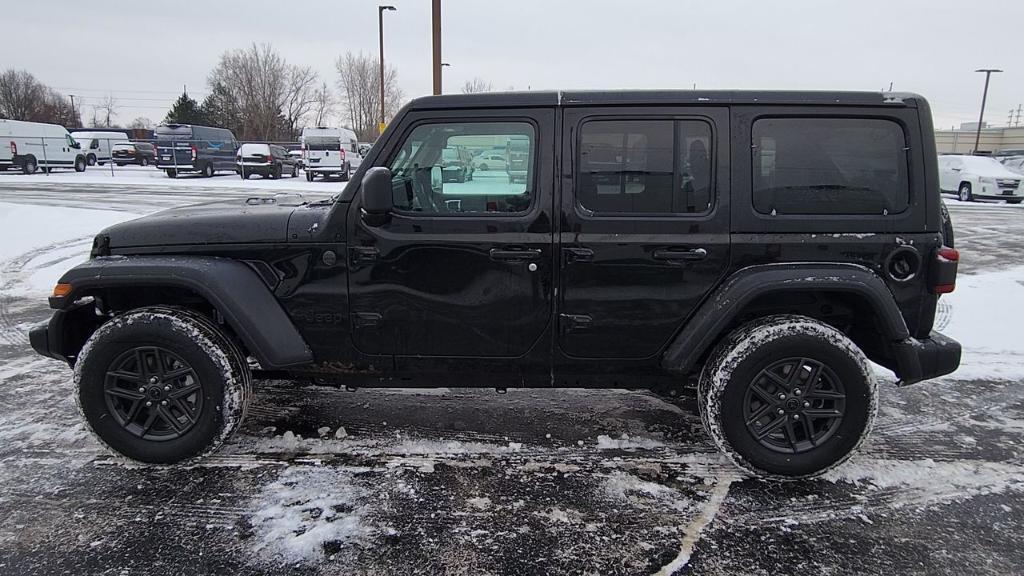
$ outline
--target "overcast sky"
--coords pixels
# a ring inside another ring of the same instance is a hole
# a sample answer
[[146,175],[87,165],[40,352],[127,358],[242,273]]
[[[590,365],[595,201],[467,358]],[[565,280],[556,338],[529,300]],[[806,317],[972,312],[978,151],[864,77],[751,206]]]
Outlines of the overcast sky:
[[[931,101],[937,127],[977,120],[984,78],[975,68],[1003,68],[1006,73],[993,75],[985,120],[1005,125],[1008,111],[1024,102],[1024,1],[787,1],[511,0],[445,0],[443,7],[443,48],[445,92],[457,92],[465,80],[480,76],[498,89],[647,88],[832,89],[881,90],[892,82],[895,90],[920,92]],[[139,115],[159,122],[184,84],[198,100],[207,94],[206,77],[223,51],[269,41],[288,61],[312,66],[333,86],[335,58],[348,51],[377,54],[377,2],[349,0],[287,2],[283,0],[234,0],[118,3],[44,0],[45,10],[5,10],[1,68],[23,68],[62,92],[75,94],[87,122],[98,99],[109,92],[121,102],[116,121],[126,124]],[[397,68],[399,80],[407,98],[431,93],[430,0],[388,0],[399,9],[385,14],[385,60]]]

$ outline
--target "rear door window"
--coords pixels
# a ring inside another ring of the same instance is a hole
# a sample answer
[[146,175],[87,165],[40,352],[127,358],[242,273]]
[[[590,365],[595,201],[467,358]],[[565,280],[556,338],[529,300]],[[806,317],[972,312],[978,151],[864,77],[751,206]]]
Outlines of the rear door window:
[[781,215],[887,215],[904,211],[909,204],[908,150],[903,129],[898,123],[889,120],[865,118],[762,118],[755,121],[752,128],[753,202],[755,209],[762,214]]

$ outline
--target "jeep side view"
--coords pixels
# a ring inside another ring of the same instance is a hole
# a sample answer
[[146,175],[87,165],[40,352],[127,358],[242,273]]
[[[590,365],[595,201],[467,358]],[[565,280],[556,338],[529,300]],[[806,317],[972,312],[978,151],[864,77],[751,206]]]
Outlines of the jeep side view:
[[[66,272],[50,297],[53,318],[30,333],[34,350],[72,365],[81,412],[95,434],[115,451],[143,462],[172,463],[209,453],[227,439],[242,421],[255,378],[313,379],[351,386],[613,387],[664,390],[696,384],[700,415],[711,439],[737,466],[776,479],[812,477],[845,460],[867,436],[878,402],[869,360],[894,371],[901,386],[952,373],[960,362],[960,344],[932,330],[939,295],[954,289],[958,258],[941,201],[931,115],[926,99],[913,94],[836,92],[612,91],[471,94],[417,98],[399,112],[339,196],[313,203],[291,196],[174,209],[108,228],[96,236],[90,260]],[[443,178],[444,149],[508,157],[518,171],[477,169],[472,180]]]

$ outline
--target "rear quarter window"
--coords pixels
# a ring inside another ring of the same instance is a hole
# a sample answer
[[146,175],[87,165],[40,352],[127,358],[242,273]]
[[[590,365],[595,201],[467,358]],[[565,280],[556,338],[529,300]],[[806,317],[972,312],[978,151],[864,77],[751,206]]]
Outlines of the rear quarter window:
[[901,124],[890,120],[866,118],[760,118],[752,126],[753,204],[758,213],[776,215],[887,215],[905,211],[909,202],[909,184],[906,139]]

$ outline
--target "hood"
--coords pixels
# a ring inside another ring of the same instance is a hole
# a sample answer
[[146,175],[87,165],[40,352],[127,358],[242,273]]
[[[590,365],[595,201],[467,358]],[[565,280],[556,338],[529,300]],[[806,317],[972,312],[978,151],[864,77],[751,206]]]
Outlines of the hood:
[[112,249],[125,248],[182,245],[266,243],[282,243],[288,241],[288,224],[293,211],[306,204],[301,195],[280,194],[270,198],[262,197],[216,202],[171,209],[109,227],[100,233],[106,237],[107,246]]

